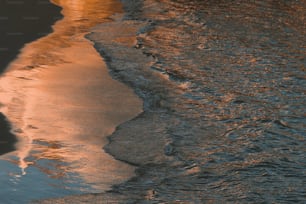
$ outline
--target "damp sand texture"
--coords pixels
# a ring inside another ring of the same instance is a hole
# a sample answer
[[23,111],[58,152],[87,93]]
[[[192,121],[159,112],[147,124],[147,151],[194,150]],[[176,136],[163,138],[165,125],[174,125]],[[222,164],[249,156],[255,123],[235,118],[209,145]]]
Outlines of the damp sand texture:
[[51,198],[77,194],[103,192],[111,189],[112,184],[121,183],[134,175],[134,167],[116,160],[104,151],[102,147],[107,144],[106,136],[111,134],[118,125],[138,115],[142,110],[142,102],[131,89],[114,80],[109,76],[104,62],[89,40],[85,39],[84,35],[98,22],[109,21],[108,17],[117,12],[121,12],[121,5],[115,1],[92,1],[88,2],[78,1],[72,2],[68,1],[53,1],[59,6],[63,8],[62,13],[64,17],[55,24],[52,33],[29,44],[22,48],[20,55],[10,64],[5,73],[1,76],[0,84],[1,90],[0,97],[2,105],[1,110],[11,123],[13,133],[17,136],[18,142],[14,152],[1,156],[1,166],[5,167],[7,173],[1,177],[2,183],[7,186],[1,193],[1,201],[8,203],[28,202],[35,199]]

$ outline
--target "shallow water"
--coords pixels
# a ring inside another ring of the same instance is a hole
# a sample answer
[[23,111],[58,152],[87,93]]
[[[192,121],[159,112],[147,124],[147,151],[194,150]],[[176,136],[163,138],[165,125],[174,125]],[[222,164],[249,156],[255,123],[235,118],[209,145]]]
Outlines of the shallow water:
[[112,184],[122,182],[133,175],[134,167],[115,160],[101,149],[107,142],[106,136],[112,133],[117,125],[136,116],[141,110],[142,102],[134,95],[133,91],[110,78],[105,64],[90,42],[83,37],[91,27],[98,23],[109,21],[109,17],[116,12],[121,12],[121,5],[116,1],[109,1],[90,0],[86,1],[68,0],[59,0],[53,2],[61,7],[64,18],[53,25],[54,33],[28,44],[21,50],[21,54],[10,65],[0,79],[0,93],[1,109],[11,124],[18,141],[16,151],[0,156],[1,173],[0,178],[1,183],[0,202],[7,203],[26,203],[30,200],[63,196],[72,194],[102,192],[110,189]]
[[[107,148],[116,158],[139,165],[136,176],[127,182],[115,186],[112,192],[123,197],[124,202],[163,203],[304,203],[306,194],[305,189],[305,105],[305,1],[256,1],[252,2],[238,1],[202,1],[164,0],[124,1],[128,9],[125,21],[119,20],[113,24],[101,25],[90,38],[96,42],[96,48],[107,57],[113,76],[132,86],[145,101],[145,113],[121,126],[112,137],[112,142]],[[138,44],[133,48],[133,43],[126,43],[125,39],[133,39],[133,32],[137,33]],[[112,28],[113,37],[103,32],[106,28]],[[58,149],[58,143],[52,143],[49,149]],[[32,132],[36,131],[34,126],[28,126]],[[46,86],[48,90],[54,86]],[[73,33],[74,28],[67,33]],[[92,199],[104,198],[98,196]]]
[[[124,25],[128,27],[140,26],[137,37],[138,43],[133,50],[119,44],[115,46],[111,44],[104,48],[100,46],[104,54],[110,58],[109,63],[113,69],[113,74],[133,87],[145,100],[147,113],[126,124],[117,132],[108,148],[117,158],[140,165],[136,178],[124,184],[117,186],[117,190],[128,195],[140,195],[141,199],[154,203],[162,202],[219,203],[231,202],[254,203],[272,203],[305,202],[306,137],[305,116],[306,99],[305,50],[306,46],[305,1],[214,1],[147,0],[138,2],[137,6],[125,0],[127,11]],[[136,144],[131,144],[126,148],[141,147],[138,152],[130,153],[116,147],[123,141],[133,140]],[[129,70],[118,69],[117,59],[126,62]],[[133,136],[124,133],[132,126],[136,130]],[[91,37],[99,43],[99,33]],[[116,51],[125,52],[125,56],[118,55]],[[145,60],[135,60],[135,55]],[[145,154],[141,153],[144,149],[149,149]],[[149,142],[140,139],[145,137]]]
[[[304,202],[306,197],[305,184],[306,107],[305,42],[305,16],[306,10],[305,1],[258,1],[254,2],[228,1],[165,1],[159,7],[166,11],[159,16],[152,10],[145,15],[157,22],[148,31],[147,35],[138,37],[146,52],[151,54],[158,60],[153,68],[168,75],[170,80],[183,87],[182,94],[174,98],[173,108],[177,115],[191,119],[186,128],[181,124],[168,130],[173,136],[174,145],[181,159],[195,164],[202,169],[198,173],[183,177],[176,184],[175,179],[171,179],[159,189],[160,192],[167,191],[167,195],[189,200],[186,191],[192,191],[195,197],[190,200],[202,200],[256,202]],[[147,8],[154,8],[153,4],[148,3]],[[201,199],[195,198],[202,194]]]

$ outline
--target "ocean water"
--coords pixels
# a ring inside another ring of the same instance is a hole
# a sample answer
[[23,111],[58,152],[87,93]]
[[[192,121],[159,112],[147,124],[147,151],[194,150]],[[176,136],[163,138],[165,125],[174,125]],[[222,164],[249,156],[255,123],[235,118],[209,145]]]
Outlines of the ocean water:
[[[126,83],[144,100],[144,113],[132,120],[121,125],[111,137],[111,143],[104,148],[116,158],[137,165],[136,175],[128,181],[115,185],[109,195],[120,198],[123,203],[261,203],[304,203],[306,195],[305,186],[306,153],[305,148],[305,109],[306,105],[305,92],[305,15],[305,0],[289,1],[247,1],[153,0],[123,0],[125,12],[124,18],[114,16],[115,22],[109,22],[97,27],[88,38],[95,42],[95,47],[105,59],[113,77]],[[64,144],[57,141],[46,145],[57,151]],[[70,27],[66,33],[74,33],[84,26]],[[103,203],[103,195],[96,194],[94,200]],[[28,126],[29,134],[35,132],[35,126]],[[87,18],[76,20],[81,24],[87,21]],[[43,145],[45,141],[37,140],[38,145]],[[74,200],[64,200],[68,202],[78,201],[79,197]],[[35,168],[28,161],[29,168]],[[61,57],[56,63],[64,61]],[[60,157],[60,161],[68,161]],[[74,39],[80,39],[73,35]]]
[[[167,202],[198,203],[304,203],[306,194],[305,185],[306,154],[305,150],[306,128],[306,112],[305,37],[306,26],[305,21],[306,5],[305,1],[221,1],[145,0],[143,1],[124,1],[126,16],[119,22],[127,30],[136,28],[136,42],[133,48],[124,45],[115,39],[120,39],[116,34],[111,44],[101,40],[103,26],[90,36],[103,56],[107,57],[113,76],[133,87],[144,100],[146,113],[122,126],[113,136],[111,144],[105,148],[117,158],[139,165],[136,178],[114,188],[118,191],[130,195],[140,195],[138,199],[151,203]],[[116,149],[123,140],[127,150]],[[119,68],[123,61],[126,68]],[[117,24],[111,24],[107,27],[116,27]]]

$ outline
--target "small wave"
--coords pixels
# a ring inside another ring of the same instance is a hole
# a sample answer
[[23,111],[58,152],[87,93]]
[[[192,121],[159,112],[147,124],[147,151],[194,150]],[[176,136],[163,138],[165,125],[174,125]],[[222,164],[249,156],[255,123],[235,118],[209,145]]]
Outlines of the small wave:
[[[209,1],[145,0],[136,4],[125,1],[127,14],[124,18],[98,28],[88,37],[96,42],[96,50],[103,50],[102,55],[107,55],[112,75],[134,88],[137,94],[144,99],[146,113],[123,126],[115,133],[107,150],[117,158],[140,166],[136,178],[115,188],[118,192],[142,195],[137,198],[154,202],[191,202],[195,203],[210,202],[304,202],[305,198],[303,170],[305,153],[303,149],[305,145],[305,73],[303,60],[305,41],[305,24],[299,22],[306,16],[300,12],[306,10],[305,5],[301,1],[289,2],[262,1],[250,2]],[[138,43],[133,46],[124,45],[117,41],[120,36],[133,32]],[[109,26],[117,30],[105,41],[99,37]],[[134,149],[132,153],[118,148],[122,143],[128,145],[127,149]],[[195,167],[194,171],[189,171],[188,166]],[[131,195],[125,199],[133,199]]]

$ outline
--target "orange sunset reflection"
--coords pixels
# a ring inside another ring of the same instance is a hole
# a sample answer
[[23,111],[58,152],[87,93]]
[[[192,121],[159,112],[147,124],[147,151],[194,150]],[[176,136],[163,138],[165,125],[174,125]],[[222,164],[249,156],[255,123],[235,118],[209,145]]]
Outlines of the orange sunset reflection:
[[[18,58],[9,66],[0,83],[1,93],[1,99],[6,98],[0,103],[7,104],[1,109],[13,124],[15,132],[18,136],[20,141],[17,145],[17,151],[5,156],[13,162],[12,155],[18,158],[18,163],[23,175],[27,174],[27,170],[32,165],[51,177],[58,178],[63,178],[69,173],[75,174],[99,191],[109,190],[110,185],[127,179],[133,174],[134,168],[126,164],[115,160],[109,155],[103,152],[102,148],[107,142],[106,136],[112,133],[117,125],[134,117],[141,112],[142,102],[134,95],[133,91],[111,78],[104,62],[88,40],[83,37],[90,28],[101,22],[109,21],[110,16],[117,12],[121,12],[121,5],[115,0],[54,0],[53,2],[63,8],[62,12],[64,17],[53,26],[54,32],[47,36],[25,46]],[[44,160],[53,161],[51,166],[43,165],[40,161]]]

